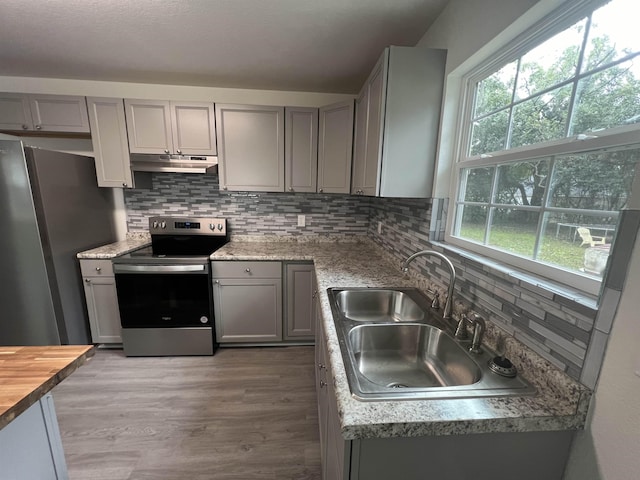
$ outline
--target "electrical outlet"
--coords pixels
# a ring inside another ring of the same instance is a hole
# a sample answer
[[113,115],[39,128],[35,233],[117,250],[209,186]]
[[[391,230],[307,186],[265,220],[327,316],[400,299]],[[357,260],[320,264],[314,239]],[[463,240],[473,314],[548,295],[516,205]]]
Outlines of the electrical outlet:
[[306,220],[305,215],[298,215],[298,227],[305,227],[306,225]]
[[377,232],[378,234],[382,234],[382,223],[380,220],[377,224]]

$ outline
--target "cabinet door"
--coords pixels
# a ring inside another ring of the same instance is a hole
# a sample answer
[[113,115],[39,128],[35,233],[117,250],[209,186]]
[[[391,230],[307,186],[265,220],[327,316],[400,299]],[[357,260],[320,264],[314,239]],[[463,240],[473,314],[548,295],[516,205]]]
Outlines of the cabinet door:
[[282,340],[282,298],[281,279],[267,278],[259,279],[220,279],[214,280],[213,288],[214,298],[215,324],[217,341],[221,343],[244,342],[269,342]]
[[35,130],[55,132],[60,132],[89,133],[90,131],[86,101],[85,97],[77,96],[47,95],[30,95],[30,106],[32,119]]
[[387,80],[388,50],[387,48],[377,63],[367,82],[368,90],[368,94],[367,123],[365,156],[363,176],[362,191],[364,195],[376,196],[378,192],[379,175],[382,158],[382,137],[384,125],[385,111],[385,96]]
[[318,131],[318,108],[286,107],[285,112],[285,185],[286,191],[295,192],[316,192],[317,184]]
[[216,118],[218,145],[220,190],[284,192],[284,107],[216,104]]
[[349,193],[351,180],[354,102],[351,100],[320,108],[319,114],[318,179],[318,193]]
[[115,281],[113,277],[106,276],[104,277],[84,277],[83,280],[92,337],[93,343],[122,343],[120,318],[119,313]]
[[155,154],[167,154],[172,153],[172,143],[171,122],[170,105],[168,101],[150,100],[137,100],[125,99],[125,110],[130,153]]
[[27,95],[16,93],[2,93],[0,96],[0,130],[33,130],[33,125],[30,110],[29,100]]
[[216,147],[215,118],[214,107],[213,103],[191,102],[171,102],[171,119],[173,139],[173,153],[188,155],[210,155],[214,156],[217,154]]
[[102,187],[132,187],[133,182],[130,164],[123,99],[111,98],[88,97],[87,101],[93,148],[95,160],[98,185]]
[[[326,468],[326,459],[327,455],[326,451],[328,404],[326,364],[327,360],[326,345],[323,326],[319,320],[317,325],[315,345],[316,383],[317,402],[318,406],[319,433],[321,456],[322,478],[328,479]],[[318,310],[317,315],[319,319],[320,313]],[[319,304],[316,308],[319,310]]]
[[354,149],[353,156],[352,183],[350,193],[356,195],[363,194],[364,176],[366,156],[367,126],[367,118],[369,91],[368,85],[365,85],[355,103]]
[[313,265],[309,264],[286,264],[286,338],[299,340],[304,339],[314,339],[315,327],[314,323],[315,317],[314,304],[315,278]]

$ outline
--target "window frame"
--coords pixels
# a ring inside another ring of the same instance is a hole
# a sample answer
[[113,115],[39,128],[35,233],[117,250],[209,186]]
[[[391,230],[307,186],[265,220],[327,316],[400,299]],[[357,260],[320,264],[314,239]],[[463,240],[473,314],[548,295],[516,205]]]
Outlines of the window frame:
[[[620,126],[597,132],[592,135],[578,135],[481,155],[470,155],[469,144],[472,133],[476,85],[509,63],[515,61],[537,46],[576,23],[596,9],[606,4],[608,0],[580,0],[569,5],[563,5],[549,14],[515,38],[508,46],[499,49],[485,61],[470,70],[466,75],[462,76],[450,181],[450,204],[444,238],[445,242],[539,276],[568,285],[592,295],[598,295],[602,287],[602,282],[589,275],[570,271],[461,238],[453,235],[460,212],[458,206],[463,193],[461,186],[461,174],[464,169],[501,165],[545,157],[553,158],[563,154],[602,150],[640,143],[640,124]],[[635,174],[634,186],[640,184],[640,167]],[[582,76],[578,75],[564,84],[573,82]],[[488,208],[494,203],[491,198],[486,204]],[[541,212],[549,208],[543,206]]]

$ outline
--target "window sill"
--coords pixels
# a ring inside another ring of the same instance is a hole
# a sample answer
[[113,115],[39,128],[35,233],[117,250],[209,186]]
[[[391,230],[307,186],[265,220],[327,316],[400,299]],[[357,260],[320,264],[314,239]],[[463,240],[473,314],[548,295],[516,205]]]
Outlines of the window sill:
[[504,264],[489,258],[443,242],[431,241],[432,245],[440,248],[445,251],[453,253],[463,258],[467,258],[480,264],[485,268],[491,271],[508,276],[520,281],[524,287],[535,292],[539,289],[545,292],[549,295],[557,296],[569,301],[574,302],[594,311],[597,310],[598,298],[578,290],[572,289],[566,286]]

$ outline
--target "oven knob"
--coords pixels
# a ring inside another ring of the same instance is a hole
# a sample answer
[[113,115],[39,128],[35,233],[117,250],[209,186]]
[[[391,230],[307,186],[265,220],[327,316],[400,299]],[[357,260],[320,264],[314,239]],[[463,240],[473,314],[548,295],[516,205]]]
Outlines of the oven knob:
[[162,221],[160,225],[162,229],[165,229],[166,227],[166,222]]
[[223,226],[222,224],[218,224],[217,227],[219,231],[222,231],[223,230]]
[[200,321],[203,325],[204,324],[208,323],[208,317],[204,316],[202,316],[200,317]]
[[210,230],[215,230],[215,225],[212,223],[210,223],[209,226]]
[[158,223],[159,222],[155,221],[153,223],[153,228],[156,229],[158,228]]

